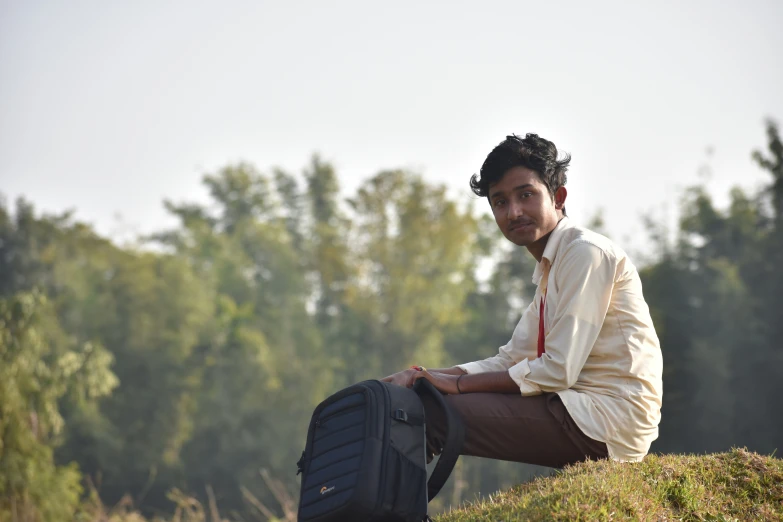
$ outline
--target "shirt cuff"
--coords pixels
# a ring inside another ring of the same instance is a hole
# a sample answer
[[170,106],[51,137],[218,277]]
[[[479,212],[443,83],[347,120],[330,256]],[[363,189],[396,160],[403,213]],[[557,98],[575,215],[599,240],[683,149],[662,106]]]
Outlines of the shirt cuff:
[[457,365],[458,368],[460,368],[468,374],[472,374],[483,373],[487,371],[483,366],[481,362],[471,362]]
[[536,395],[542,393],[542,391],[538,385],[527,380],[526,377],[531,371],[529,366],[528,359],[525,359],[508,369],[510,376],[519,387],[522,395]]

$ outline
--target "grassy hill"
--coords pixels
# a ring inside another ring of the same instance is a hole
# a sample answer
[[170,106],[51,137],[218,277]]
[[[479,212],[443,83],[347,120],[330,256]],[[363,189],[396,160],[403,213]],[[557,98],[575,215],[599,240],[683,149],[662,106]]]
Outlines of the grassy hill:
[[556,476],[538,479],[437,517],[435,522],[488,522],[534,520],[586,521],[601,520],[697,520],[702,521],[766,520],[783,521],[783,460],[759,455],[743,449],[735,449],[727,453],[698,456],[668,455],[650,455],[641,463],[589,462],[569,467]]

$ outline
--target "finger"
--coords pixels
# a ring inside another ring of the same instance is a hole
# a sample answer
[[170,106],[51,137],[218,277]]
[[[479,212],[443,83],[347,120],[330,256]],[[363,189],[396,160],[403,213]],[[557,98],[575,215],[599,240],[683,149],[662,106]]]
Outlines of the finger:
[[415,384],[416,380],[417,380],[423,376],[423,372],[417,371],[415,371],[410,375],[406,384],[406,387],[411,388]]

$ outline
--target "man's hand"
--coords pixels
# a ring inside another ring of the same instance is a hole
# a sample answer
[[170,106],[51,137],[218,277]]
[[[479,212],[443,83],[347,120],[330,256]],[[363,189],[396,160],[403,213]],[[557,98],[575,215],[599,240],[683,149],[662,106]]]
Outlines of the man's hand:
[[409,388],[412,387],[418,377],[415,375],[424,373],[413,369],[406,369],[381,379],[382,382],[386,382]]
[[443,373],[424,371],[420,371],[413,369],[407,369],[381,379],[381,381],[399,385],[404,387],[411,388],[419,378],[426,378],[434,387],[443,393],[448,394],[458,394],[456,383],[458,376]]

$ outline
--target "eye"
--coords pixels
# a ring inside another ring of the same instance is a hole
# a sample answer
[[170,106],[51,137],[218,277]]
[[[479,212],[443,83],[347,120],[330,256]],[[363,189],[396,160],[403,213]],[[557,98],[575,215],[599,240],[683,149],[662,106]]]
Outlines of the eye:
[[528,198],[533,196],[533,193],[531,192],[526,192],[522,193],[522,195],[523,198]]
[[503,199],[496,199],[493,204],[493,207],[497,208],[505,204],[505,200]]

